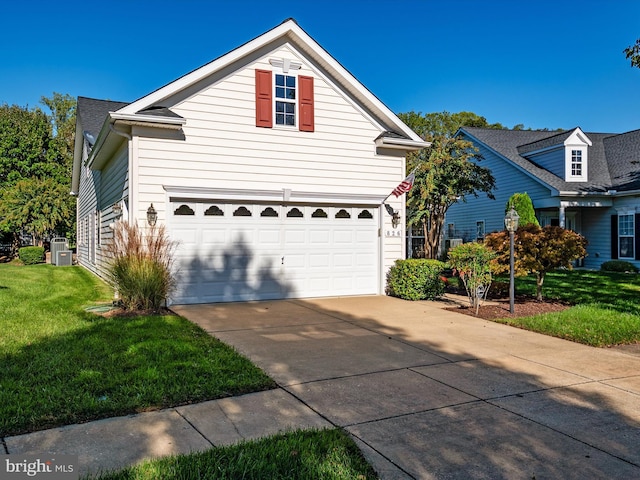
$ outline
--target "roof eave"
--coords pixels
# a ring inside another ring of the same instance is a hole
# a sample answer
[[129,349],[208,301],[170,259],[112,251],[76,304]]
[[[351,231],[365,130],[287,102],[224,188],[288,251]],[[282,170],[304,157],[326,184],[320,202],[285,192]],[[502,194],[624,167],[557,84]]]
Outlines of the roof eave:
[[183,90],[192,86],[216,72],[236,62],[282,37],[286,37],[295,44],[304,45],[303,51],[317,61],[338,80],[343,88],[351,93],[391,127],[415,142],[422,142],[421,138],[405,124],[387,107],[347,70],[327,52],[293,20],[287,20],[276,27],[205,65],[193,71],[124,107],[117,111],[126,114],[134,114],[151,106],[160,104],[168,98]]

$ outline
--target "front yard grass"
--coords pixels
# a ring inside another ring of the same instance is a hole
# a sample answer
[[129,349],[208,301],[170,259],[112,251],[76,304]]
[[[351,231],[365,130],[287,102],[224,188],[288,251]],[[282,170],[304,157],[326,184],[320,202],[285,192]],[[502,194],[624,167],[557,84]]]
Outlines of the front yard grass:
[[101,281],[80,267],[56,267],[49,265],[20,266],[0,263],[0,437],[96,419],[162,408],[273,388],[275,383],[249,361],[193,324],[178,316],[165,315],[105,318],[85,311],[83,306],[109,301],[110,292]]
[[[574,306],[564,311],[519,318],[503,318],[495,321],[598,347],[640,342],[640,275],[609,272],[581,270],[559,270],[547,274],[543,288],[543,295],[546,300],[553,299],[567,302]],[[526,294],[535,297],[535,276],[516,278],[516,295]]]
[[355,444],[347,434],[338,429],[297,431],[226,447],[216,447],[206,451],[151,460],[122,470],[89,477],[104,480],[145,480],[160,479],[167,480],[190,479],[227,479],[231,480],[244,478],[259,479],[278,479],[305,480],[309,479],[364,480],[378,477],[362,456]]

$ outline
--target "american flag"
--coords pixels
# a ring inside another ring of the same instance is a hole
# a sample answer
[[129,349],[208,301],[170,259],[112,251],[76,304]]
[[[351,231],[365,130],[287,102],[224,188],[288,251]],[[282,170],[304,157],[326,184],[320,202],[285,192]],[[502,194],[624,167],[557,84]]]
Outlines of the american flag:
[[414,172],[412,172],[391,192],[395,197],[399,197],[401,195],[410,191],[413,185],[415,178]]

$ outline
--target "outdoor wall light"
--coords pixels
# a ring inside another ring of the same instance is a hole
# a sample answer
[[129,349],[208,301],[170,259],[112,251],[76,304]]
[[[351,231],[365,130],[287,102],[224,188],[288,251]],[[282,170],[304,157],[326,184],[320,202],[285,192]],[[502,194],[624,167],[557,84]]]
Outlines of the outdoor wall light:
[[153,227],[156,225],[157,219],[157,212],[154,208],[152,203],[147,211],[146,218],[147,216],[147,221],[150,226]]
[[122,215],[122,207],[120,203],[121,202],[119,202],[112,205],[112,211],[114,215],[114,216],[119,217]]
[[391,218],[392,224],[393,229],[397,228],[400,222],[400,216],[399,211],[394,211],[392,215],[392,220]]

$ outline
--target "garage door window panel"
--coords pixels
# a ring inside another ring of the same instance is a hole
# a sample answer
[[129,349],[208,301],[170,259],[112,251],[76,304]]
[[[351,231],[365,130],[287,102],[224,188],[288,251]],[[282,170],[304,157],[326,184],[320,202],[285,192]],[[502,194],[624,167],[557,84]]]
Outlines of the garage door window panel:
[[277,211],[273,208],[271,207],[267,207],[261,212],[260,216],[263,217],[278,217],[279,215]]
[[216,205],[213,205],[206,209],[203,215],[208,216],[224,216],[224,213],[222,209]]
[[178,208],[174,210],[174,215],[179,216],[191,216],[195,215],[195,211],[189,206],[185,204],[181,204]]
[[338,219],[347,219],[351,218],[351,217],[350,213],[346,210],[345,209],[341,209],[336,213],[335,218]]
[[251,217],[252,215],[251,211],[246,207],[244,206],[240,206],[233,212],[233,216],[236,217]]
[[300,218],[304,217],[303,213],[298,208],[294,207],[288,211],[286,216],[289,218]]

